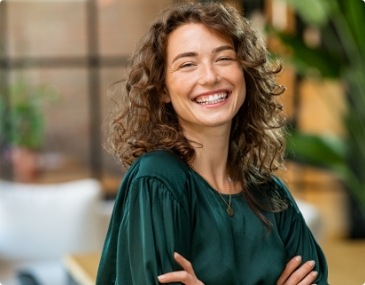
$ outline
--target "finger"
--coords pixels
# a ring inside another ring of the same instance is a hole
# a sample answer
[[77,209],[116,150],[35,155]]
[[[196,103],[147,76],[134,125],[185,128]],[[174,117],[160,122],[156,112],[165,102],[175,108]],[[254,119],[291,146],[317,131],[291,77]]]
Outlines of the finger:
[[174,258],[177,263],[188,273],[193,274],[191,275],[195,276],[195,274],[191,263],[181,255],[179,253],[175,252],[174,254]]
[[[305,263],[299,268],[293,272],[284,284],[287,285],[293,285],[302,284],[299,282],[302,282],[307,276],[312,274],[313,273],[312,271],[315,265],[315,262],[313,261],[308,261]],[[303,283],[303,285],[305,284],[307,283]],[[313,283],[308,283],[311,284]]]
[[317,277],[318,276],[318,272],[314,271],[313,271],[308,274],[307,275],[298,285],[316,285],[314,284],[313,283]]
[[195,278],[195,274],[192,267],[191,263],[181,255],[179,253],[175,252],[174,253],[174,259],[183,269],[184,270],[167,273],[159,276],[158,277],[160,283],[179,282],[186,283],[194,276]]
[[166,273],[159,276],[158,277],[159,282],[161,283],[180,282],[186,284],[189,280],[189,274],[185,271],[176,271],[174,272]]
[[287,263],[287,264],[283,272],[277,282],[277,285],[283,285],[285,282],[290,276],[296,270],[300,264],[302,259],[301,256],[297,256],[293,258]]

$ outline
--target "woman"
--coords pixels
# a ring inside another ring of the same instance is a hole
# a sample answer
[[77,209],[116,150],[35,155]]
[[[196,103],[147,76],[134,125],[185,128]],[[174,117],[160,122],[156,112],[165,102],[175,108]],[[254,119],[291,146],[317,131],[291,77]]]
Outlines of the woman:
[[242,284],[327,284],[327,265],[323,254],[313,237],[287,188],[272,173],[281,166],[284,147],[282,109],[275,99],[284,89],[275,83],[274,77],[281,70],[267,62],[267,51],[259,36],[237,10],[225,4],[211,3],[207,4],[186,4],[166,9],[152,25],[133,55],[124,97],[112,120],[109,140],[112,150],[129,169],[124,177],[117,197],[98,272],[97,285],[118,284],[158,284],[162,283],[219,285]]

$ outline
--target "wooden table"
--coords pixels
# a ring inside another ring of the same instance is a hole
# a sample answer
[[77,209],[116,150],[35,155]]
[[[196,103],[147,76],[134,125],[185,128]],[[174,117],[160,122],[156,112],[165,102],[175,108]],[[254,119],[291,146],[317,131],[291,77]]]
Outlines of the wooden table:
[[69,275],[71,280],[70,284],[85,285],[95,285],[97,272],[98,267],[100,259],[100,253],[92,252],[94,253],[85,253],[71,254],[67,255],[64,259],[64,264]]

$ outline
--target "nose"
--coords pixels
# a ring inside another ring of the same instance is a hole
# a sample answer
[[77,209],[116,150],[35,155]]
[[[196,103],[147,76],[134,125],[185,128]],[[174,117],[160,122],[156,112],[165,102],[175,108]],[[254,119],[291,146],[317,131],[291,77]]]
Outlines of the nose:
[[209,85],[218,83],[220,80],[220,78],[218,72],[213,64],[207,63],[208,64],[203,64],[201,67],[199,82],[202,85]]

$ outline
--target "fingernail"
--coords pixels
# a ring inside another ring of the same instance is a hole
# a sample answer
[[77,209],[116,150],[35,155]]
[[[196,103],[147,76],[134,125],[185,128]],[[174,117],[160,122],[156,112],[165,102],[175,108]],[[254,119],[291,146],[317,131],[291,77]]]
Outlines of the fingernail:
[[[313,277],[317,277],[318,273],[317,271],[313,271],[312,273]],[[316,285],[315,283],[314,285]]]
[[158,276],[159,281],[164,281],[165,277],[163,275],[159,275],[161,276]]
[[298,263],[299,262],[302,260],[302,257],[300,256],[296,256],[295,259]]
[[308,262],[310,266],[314,267],[315,265],[315,261],[312,260]]

